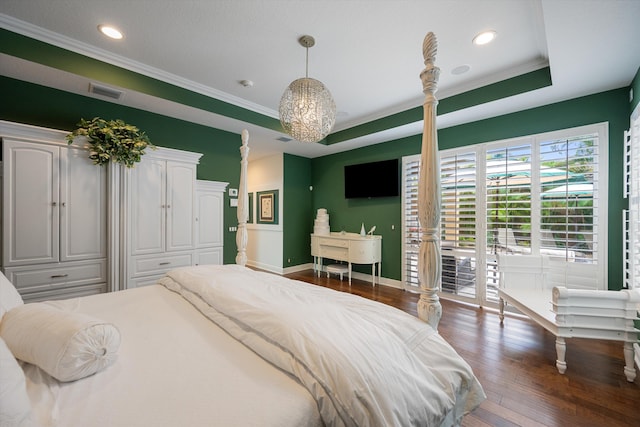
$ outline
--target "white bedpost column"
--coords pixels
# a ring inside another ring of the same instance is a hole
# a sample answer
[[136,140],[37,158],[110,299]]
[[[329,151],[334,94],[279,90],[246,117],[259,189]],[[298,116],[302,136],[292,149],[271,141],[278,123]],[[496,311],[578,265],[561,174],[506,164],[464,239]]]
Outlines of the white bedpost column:
[[423,52],[425,68],[420,74],[425,95],[424,108],[424,122],[421,155],[421,163],[418,192],[418,216],[421,233],[421,237],[418,262],[418,274],[421,294],[417,305],[418,317],[437,329],[442,313],[442,308],[437,294],[440,288],[441,278],[441,257],[439,232],[440,212],[440,170],[437,139],[436,118],[436,107],[438,102],[435,96],[440,69],[434,65],[437,48],[437,41],[434,33],[430,32],[426,36],[423,43]]
[[247,130],[243,130],[241,134],[242,138],[242,146],[240,147],[241,157],[241,166],[239,188],[237,212],[238,227],[236,235],[236,241],[238,252],[236,258],[236,264],[245,266],[247,261],[246,248],[248,239],[246,226],[248,218],[248,197],[247,180],[248,158],[249,149],[248,144],[249,134]]

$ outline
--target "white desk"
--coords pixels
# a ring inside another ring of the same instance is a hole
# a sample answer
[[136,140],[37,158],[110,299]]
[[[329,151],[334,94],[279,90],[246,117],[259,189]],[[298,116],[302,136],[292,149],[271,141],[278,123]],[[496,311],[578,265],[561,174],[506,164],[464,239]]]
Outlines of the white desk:
[[375,287],[375,274],[376,262],[378,265],[378,283],[380,283],[381,273],[381,244],[382,236],[377,235],[365,236],[363,237],[356,233],[349,233],[333,232],[328,235],[321,235],[311,234],[311,253],[314,258],[314,270],[319,275],[322,269],[323,258],[327,258],[342,261],[348,262],[349,266],[349,284],[351,284],[351,264],[372,264],[372,283]]

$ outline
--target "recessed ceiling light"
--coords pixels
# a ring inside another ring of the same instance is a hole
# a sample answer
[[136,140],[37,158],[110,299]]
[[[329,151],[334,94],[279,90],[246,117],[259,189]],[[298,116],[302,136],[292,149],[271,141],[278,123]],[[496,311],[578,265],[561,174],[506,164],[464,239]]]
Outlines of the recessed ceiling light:
[[469,65],[465,64],[453,68],[451,71],[451,74],[456,75],[460,75],[465,73],[469,71],[471,67]]
[[117,29],[115,27],[108,25],[102,24],[98,26],[99,31],[103,34],[113,39],[117,39],[118,40],[123,38],[123,34]]
[[473,38],[473,43],[477,45],[484,45],[489,43],[495,39],[497,35],[496,31],[492,30],[488,30],[490,31],[485,31],[480,33]]

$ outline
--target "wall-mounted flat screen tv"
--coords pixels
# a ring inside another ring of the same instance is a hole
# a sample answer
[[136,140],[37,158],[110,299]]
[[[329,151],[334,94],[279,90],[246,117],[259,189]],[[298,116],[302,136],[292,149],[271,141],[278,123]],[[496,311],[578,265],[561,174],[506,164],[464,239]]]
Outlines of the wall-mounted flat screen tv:
[[358,164],[344,166],[344,191],[346,199],[355,198],[395,197],[399,195],[399,164],[398,159],[387,160]]

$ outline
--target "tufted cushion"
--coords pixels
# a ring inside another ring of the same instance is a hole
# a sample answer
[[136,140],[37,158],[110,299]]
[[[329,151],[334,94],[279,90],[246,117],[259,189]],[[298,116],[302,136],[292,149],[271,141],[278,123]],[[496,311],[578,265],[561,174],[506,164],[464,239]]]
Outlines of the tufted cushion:
[[0,327],[0,335],[16,358],[36,365],[52,376],[60,381],[73,381],[93,374],[102,370],[114,362],[120,343],[120,333],[114,325],[82,314],[64,311],[44,303],[31,303],[15,307],[6,313]]

